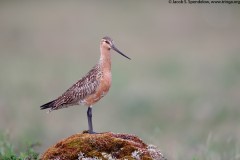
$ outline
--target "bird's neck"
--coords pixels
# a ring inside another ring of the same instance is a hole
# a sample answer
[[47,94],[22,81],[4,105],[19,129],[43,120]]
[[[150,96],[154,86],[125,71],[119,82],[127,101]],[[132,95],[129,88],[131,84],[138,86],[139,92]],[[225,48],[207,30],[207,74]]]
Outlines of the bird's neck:
[[106,48],[100,47],[101,54],[99,64],[101,65],[102,69],[106,71],[107,72],[111,72],[111,57],[110,50],[109,50]]

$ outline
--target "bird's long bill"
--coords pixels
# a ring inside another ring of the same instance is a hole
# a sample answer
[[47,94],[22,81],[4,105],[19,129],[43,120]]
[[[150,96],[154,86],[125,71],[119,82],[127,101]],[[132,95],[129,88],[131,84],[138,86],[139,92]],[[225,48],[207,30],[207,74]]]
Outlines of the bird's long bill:
[[130,58],[117,49],[113,44],[112,46],[113,51],[114,50],[123,56],[129,59],[130,60],[132,59]]

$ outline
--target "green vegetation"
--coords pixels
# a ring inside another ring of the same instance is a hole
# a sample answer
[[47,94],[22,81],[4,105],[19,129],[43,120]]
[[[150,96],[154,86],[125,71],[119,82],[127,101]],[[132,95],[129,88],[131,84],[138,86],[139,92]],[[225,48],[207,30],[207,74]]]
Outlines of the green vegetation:
[[65,139],[60,141],[56,144],[51,147],[43,154],[41,158],[42,160],[57,159],[62,159],[64,156],[64,159],[71,160],[81,159],[104,160],[126,159],[127,160],[166,160],[162,154],[155,146],[146,144],[140,139],[136,136],[127,134],[119,134],[108,132],[97,134],[89,134],[86,132],[81,133],[73,135]]
[[39,155],[34,149],[35,146],[40,145],[37,143],[31,143],[27,144],[23,147],[21,147],[21,150],[17,151],[15,150],[17,150],[14,146],[10,141],[8,136],[6,134],[0,133],[0,160],[37,160]]

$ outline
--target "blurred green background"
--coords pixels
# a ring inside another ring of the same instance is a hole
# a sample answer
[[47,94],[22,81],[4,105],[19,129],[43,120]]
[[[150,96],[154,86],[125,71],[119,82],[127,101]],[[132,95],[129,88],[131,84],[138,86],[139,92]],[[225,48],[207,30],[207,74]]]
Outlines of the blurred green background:
[[93,107],[93,122],[95,130],[99,132],[112,131],[112,132],[136,134],[146,142],[156,145],[170,159],[211,159],[215,160],[226,159],[240,159],[240,32],[240,14],[239,5],[220,4],[216,5],[196,4],[177,5],[169,4],[168,0],[162,1],[123,1],[91,0],[89,1],[0,1],[0,130],[9,133],[15,143],[27,141],[39,141],[42,145],[37,150],[41,153],[56,142],[71,135],[87,129],[86,107],[80,106],[59,110],[47,115],[45,111],[40,111],[39,106],[57,97],[86,73],[97,63],[99,56],[99,43],[101,38],[107,35],[113,38],[117,47],[133,60],[130,61],[112,51],[112,86],[109,94]]

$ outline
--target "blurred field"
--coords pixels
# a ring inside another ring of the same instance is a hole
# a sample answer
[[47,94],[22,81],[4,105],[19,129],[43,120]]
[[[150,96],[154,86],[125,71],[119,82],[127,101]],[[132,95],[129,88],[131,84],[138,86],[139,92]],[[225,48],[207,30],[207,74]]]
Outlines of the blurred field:
[[40,152],[61,139],[81,131],[87,129],[86,107],[81,106],[55,111],[50,114],[39,110],[39,106],[58,96],[79,79],[96,63],[99,57],[99,41],[103,36],[108,35],[114,39],[117,47],[133,60],[129,61],[112,51],[112,67],[113,77],[112,88],[107,96],[94,106],[93,113],[93,123],[96,131],[102,132],[107,131],[136,134],[142,138],[145,142],[157,145],[169,159],[204,159],[211,160],[240,159],[240,44],[240,18],[239,5],[178,5],[168,4],[168,1],[93,1],[21,1],[0,1],[0,129],[4,132],[9,132],[15,143],[27,141],[40,141],[42,145],[38,150]]

